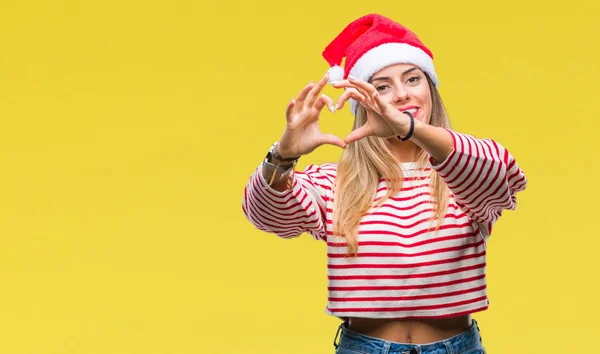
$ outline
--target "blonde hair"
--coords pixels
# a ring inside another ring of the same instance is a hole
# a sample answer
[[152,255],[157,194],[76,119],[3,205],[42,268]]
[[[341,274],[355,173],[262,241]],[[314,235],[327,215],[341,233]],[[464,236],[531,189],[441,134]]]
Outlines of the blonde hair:
[[[403,175],[399,162],[390,151],[391,144],[384,138],[370,136],[350,144],[344,152],[338,165],[335,186],[333,225],[333,235],[344,237],[348,245],[347,256],[357,257],[358,249],[358,228],[361,218],[372,206],[380,180],[385,180],[387,187],[387,194],[377,202],[374,207],[379,207],[390,197],[402,189]],[[448,205],[448,188],[435,171],[431,170],[432,203],[436,205],[431,221],[437,220],[435,231],[439,229]],[[444,106],[438,91],[427,74],[426,75],[432,99],[431,125],[450,129],[450,123]],[[366,110],[358,103],[353,129],[357,129],[366,122]],[[419,148],[416,160],[417,168],[422,169],[426,168],[428,156],[427,152]]]

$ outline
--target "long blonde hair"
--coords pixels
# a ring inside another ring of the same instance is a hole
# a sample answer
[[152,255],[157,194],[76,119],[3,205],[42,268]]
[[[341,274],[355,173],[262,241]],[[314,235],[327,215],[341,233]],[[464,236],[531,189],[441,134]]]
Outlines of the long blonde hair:
[[[334,235],[345,237],[348,247],[347,256],[356,256],[358,252],[358,228],[361,218],[372,206],[380,180],[384,179],[387,186],[387,194],[376,203],[374,207],[379,207],[391,196],[402,189],[403,175],[399,162],[390,151],[391,144],[384,138],[370,136],[350,144],[344,152],[338,165],[334,191],[333,230]],[[438,174],[431,170],[432,201],[435,205],[435,211],[431,221],[437,220],[436,231],[440,226],[448,205],[448,188]],[[432,99],[431,126],[450,128],[450,123],[444,106],[439,93],[429,77],[426,75]],[[366,110],[358,103],[353,130],[358,128],[366,123]],[[418,169],[426,169],[428,156],[427,152],[419,148],[416,160]]]

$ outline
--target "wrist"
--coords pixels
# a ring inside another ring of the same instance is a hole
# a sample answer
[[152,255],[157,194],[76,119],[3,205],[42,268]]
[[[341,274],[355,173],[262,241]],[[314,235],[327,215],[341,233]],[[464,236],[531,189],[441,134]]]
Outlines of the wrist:
[[408,124],[404,124],[398,128],[399,129],[395,131],[400,131],[400,134],[396,134],[397,138],[401,141],[406,141],[410,139],[413,135],[416,123],[412,114],[407,112],[403,112],[407,115],[408,115],[409,121],[408,119]]
[[284,149],[282,149],[279,143],[275,143],[274,146],[273,152],[270,157],[270,159],[276,162],[280,162],[284,164],[289,164],[297,160],[301,157],[289,152]]
[[293,167],[297,164],[299,157],[292,157],[294,158],[284,157],[280,156],[277,150],[279,144],[276,141],[271,147],[268,152],[264,160],[264,163],[272,164],[272,165],[283,168]]
[[263,172],[269,186],[279,186],[280,181],[284,180],[291,174],[293,174],[293,170],[298,161],[298,158],[289,159],[279,156],[276,150],[278,143],[273,143],[262,164]]

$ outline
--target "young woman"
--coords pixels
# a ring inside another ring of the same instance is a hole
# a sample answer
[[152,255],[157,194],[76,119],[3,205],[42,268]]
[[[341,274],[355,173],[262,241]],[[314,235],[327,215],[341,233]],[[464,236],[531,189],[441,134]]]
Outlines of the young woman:
[[[318,83],[305,86],[286,109],[287,126],[279,142],[274,144],[261,165],[251,177],[244,194],[243,210],[247,218],[258,228],[285,238],[296,237],[305,232],[327,243],[329,291],[327,312],[343,320],[334,339],[335,353],[485,353],[477,325],[471,314],[488,308],[485,273],[487,240],[502,211],[516,208],[515,194],[525,188],[526,178],[510,153],[500,143],[452,131],[437,88],[438,82],[431,53],[410,30],[383,16],[371,14],[351,22],[322,53],[332,67]],[[326,105],[332,112],[343,107],[347,100],[355,117],[353,131],[344,139],[320,132],[318,125],[319,114]],[[333,144],[344,149],[340,162],[309,166],[301,172],[293,170],[298,158],[324,144]],[[344,91],[336,102],[321,93],[328,81]]]

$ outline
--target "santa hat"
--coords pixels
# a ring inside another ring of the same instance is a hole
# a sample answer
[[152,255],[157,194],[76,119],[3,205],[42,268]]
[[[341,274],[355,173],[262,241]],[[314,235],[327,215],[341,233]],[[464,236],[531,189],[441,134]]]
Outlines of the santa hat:
[[[352,22],[329,44],[323,52],[323,56],[330,66],[329,73],[329,82],[341,81],[350,75],[360,80],[367,81],[378,71],[390,65],[403,63],[416,65],[430,77],[437,88],[439,84],[433,63],[433,55],[429,49],[425,47],[415,34],[405,27],[383,16],[376,14],[369,14]],[[357,102],[350,99],[352,113],[355,114]],[[344,68],[340,66],[344,57],[346,58]]]

